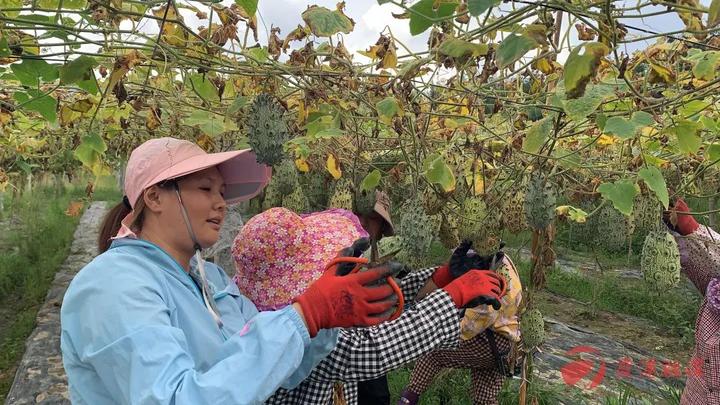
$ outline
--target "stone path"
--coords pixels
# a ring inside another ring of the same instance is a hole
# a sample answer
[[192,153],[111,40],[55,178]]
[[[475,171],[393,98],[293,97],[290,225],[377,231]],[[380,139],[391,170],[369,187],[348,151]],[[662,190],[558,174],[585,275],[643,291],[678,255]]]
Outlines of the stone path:
[[35,329],[26,342],[26,350],[16,373],[15,380],[6,400],[6,404],[18,405],[31,404],[69,404],[67,389],[67,382],[62,364],[60,349],[60,306],[66,289],[75,274],[96,255],[96,243],[98,227],[106,210],[106,202],[95,202],[85,212],[76,230],[69,255],[57,273],[46,297],[46,301],[38,312]]
[[[557,384],[563,384],[561,369],[574,361],[587,359],[590,370],[588,376],[575,386],[585,390],[589,397],[599,398],[602,391],[617,392],[620,381],[630,384],[640,391],[657,397],[660,393],[660,387],[669,384],[682,386],[685,376],[662,378],[664,364],[668,361],[628,342],[621,342],[609,337],[546,317],[547,339],[535,361],[537,375],[541,378]],[[16,374],[15,380],[5,404],[69,404],[66,382],[60,354],[60,336],[59,311],[62,298],[67,287],[75,273],[95,256],[97,229],[106,209],[105,202],[95,202],[86,210],[75,233],[75,237],[69,256],[58,271],[44,304],[37,315],[37,327],[26,342],[26,350]],[[603,362],[606,366],[605,377],[599,387],[591,389],[587,388],[591,378],[597,374]],[[568,270],[581,268],[590,264],[559,259],[559,264]],[[590,353],[568,354],[568,350],[584,345],[597,351],[596,356]],[[656,363],[655,376],[641,373],[653,359]],[[631,359],[631,368],[627,376],[618,366],[622,360],[627,368],[627,359]],[[630,276],[638,270],[629,269]]]

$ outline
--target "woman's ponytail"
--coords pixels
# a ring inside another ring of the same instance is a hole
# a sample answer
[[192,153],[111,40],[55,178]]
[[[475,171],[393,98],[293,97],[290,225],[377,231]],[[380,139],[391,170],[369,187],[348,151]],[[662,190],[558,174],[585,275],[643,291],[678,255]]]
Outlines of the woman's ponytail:
[[126,202],[127,198],[125,196],[124,200],[115,206],[106,214],[100,227],[98,241],[98,249],[99,253],[102,253],[109,249],[111,242],[111,238],[117,234],[121,226],[121,222],[132,210]]

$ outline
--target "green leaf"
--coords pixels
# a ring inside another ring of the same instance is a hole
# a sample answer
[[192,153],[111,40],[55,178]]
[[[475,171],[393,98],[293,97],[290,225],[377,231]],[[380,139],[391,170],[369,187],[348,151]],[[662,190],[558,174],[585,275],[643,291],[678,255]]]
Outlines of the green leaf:
[[615,86],[600,83],[596,85],[589,85],[584,95],[581,97],[575,99],[561,100],[564,109],[570,118],[577,121],[581,121],[597,110],[604,100],[613,95]]
[[523,35],[512,34],[503,40],[497,48],[496,55],[498,65],[501,69],[513,63],[538,45],[534,40]]
[[587,219],[588,213],[581,209],[567,205],[559,206],[554,209],[558,215],[565,215],[572,221],[578,223],[585,223]]
[[599,186],[598,190],[605,199],[611,201],[617,210],[626,215],[631,215],[635,196],[636,196],[638,192],[637,187],[634,183],[628,180],[619,180],[613,183],[604,183]]
[[378,112],[378,116],[383,123],[390,125],[393,117],[397,115],[402,116],[402,111],[400,107],[396,98],[391,96],[389,96],[384,99],[380,101],[376,104],[376,108]]
[[528,131],[523,143],[523,151],[535,154],[540,150],[550,135],[553,127],[554,116],[549,116],[535,123]]
[[313,5],[302,13],[302,18],[309,27],[314,35],[320,37],[330,37],[340,32],[348,34],[354,29],[354,21],[346,16],[341,10],[331,10],[324,7]]
[[425,160],[424,165],[425,170],[423,174],[430,183],[437,184],[442,188],[444,192],[452,192],[456,186],[456,180],[452,170],[445,162],[441,155],[436,154],[430,156]]
[[364,192],[370,192],[374,190],[379,184],[381,179],[381,173],[379,169],[375,169],[366,175],[362,181],[360,185],[360,190]]
[[96,166],[97,162],[101,159],[101,155],[91,146],[84,142],[75,149],[74,153],[74,157],[78,160],[85,166],[89,168]]
[[52,123],[55,123],[57,119],[56,110],[57,112],[57,100],[49,95],[45,95],[43,92],[33,89],[29,89],[27,93],[21,92],[15,92],[14,97],[18,102],[23,103],[22,108],[32,111],[36,111],[47,120]]
[[646,112],[642,111],[637,111],[632,114],[631,121],[639,126],[650,126],[656,123],[652,115]]
[[63,8],[66,9],[71,9],[76,10],[85,9],[87,5],[87,0],[64,0],[63,3]]
[[94,150],[99,153],[104,153],[107,149],[107,145],[103,139],[97,131],[89,131],[91,132],[82,137],[82,142]]
[[250,97],[246,96],[238,96],[228,108],[226,112],[227,115],[231,115],[235,113],[248,103]]
[[203,99],[207,101],[215,101],[219,100],[216,87],[213,84],[205,75],[199,74],[194,74],[189,76],[189,83],[192,89]]
[[66,64],[60,68],[60,84],[70,84],[75,83],[81,80],[91,80],[94,76],[92,69],[98,65],[98,63],[94,58],[83,55]]
[[5,36],[1,37],[0,38],[0,57],[6,57],[11,55],[11,51],[8,44],[7,40]]
[[434,24],[453,15],[458,3],[456,1],[440,0],[437,10],[433,8],[436,0],[421,0],[409,8],[410,18],[410,33],[414,36],[424,32]]
[[617,135],[619,137],[623,139],[629,139],[634,137],[637,126],[636,124],[622,117],[609,117],[606,122],[603,130],[605,133]]
[[329,132],[334,129],[339,129],[339,123],[332,114],[324,114],[319,112],[314,114],[309,115],[305,127],[306,131],[306,135],[308,138],[315,139],[319,136],[327,137],[328,134],[332,136],[334,132]]
[[109,168],[104,163],[102,159],[105,151],[107,150],[107,146],[103,139],[97,131],[93,131],[82,137],[81,144],[75,149],[74,154],[75,158],[83,163],[83,165],[93,173],[96,177],[96,178],[109,173]]
[[488,44],[477,44],[459,39],[455,38],[451,38],[442,42],[442,43],[438,48],[438,52],[445,55],[457,58],[467,56],[474,56],[474,57],[486,55],[489,49]]
[[250,58],[258,63],[263,63],[267,61],[269,57],[269,54],[266,48],[262,47],[252,47],[254,48],[249,48],[247,52]]
[[669,196],[665,180],[662,174],[658,168],[654,166],[650,166],[646,168],[642,168],[639,172],[639,176],[656,195],[665,208],[668,209],[669,203]]
[[716,121],[711,118],[707,116],[704,115],[700,117],[699,122],[703,125],[705,129],[715,132],[720,133],[720,120]]
[[183,124],[197,127],[206,134],[211,137],[215,137],[225,132],[238,129],[236,125],[230,121],[224,119],[224,117],[201,110],[194,110],[190,116],[183,119]]
[[708,24],[708,28],[713,27],[719,23],[720,23],[720,0],[713,0],[709,8]]
[[701,100],[694,100],[682,104],[678,111],[681,116],[685,118],[693,118],[699,113],[705,110],[709,107],[708,103]]
[[[0,0],[0,10],[13,9],[18,9],[23,7],[23,0]],[[17,17],[20,13],[20,11],[3,11],[7,16],[13,18]]]
[[314,134],[314,137],[318,139],[328,139],[344,135],[345,133],[346,132],[339,128],[333,127],[334,128],[330,128],[324,129],[319,131]]
[[553,150],[552,155],[558,162],[559,166],[569,169],[576,169],[580,168],[583,164],[582,158],[578,153],[565,149],[556,146]]
[[491,8],[491,7],[495,6],[501,2],[498,0],[468,0],[467,5],[468,3],[468,11],[471,16],[477,16],[485,12]]
[[710,81],[715,79],[717,71],[720,66],[720,51],[708,51],[706,52],[701,52],[698,58],[693,58],[694,65],[692,70],[694,77],[701,80]]
[[720,143],[713,143],[713,144],[707,146],[707,156],[710,163],[715,162],[719,162],[714,164],[720,164]]
[[686,120],[678,122],[667,130],[669,131],[677,136],[678,140],[679,149],[686,154],[693,154],[697,152],[702,144],[702,140],[698,133],[698,124],[691,121]]
[[99,89],[97,85],[97,81],[94,78],[86,80],[80,81],[76,83],[79,88],[82,89],[91,94],[98,94],[100,90]]
[[40,81],[51,82],[57,79],[59,74],[57,66],[51,65],[41,59],[23,59],[22,63],[11,65],[11,68],[17,79],[24,85],[32,87],[38,87]]
[[[597,42],[589,42],[581,45],[573,49],[567,59],[565,65],[564,82],[567,98],[570,99],[577,98],[583,95],[586,87],[591,78],[595,76],[601,60],[609,51],[608,47],[601,43]],[[582,55],[579,53],[583,51]]]
[[235,3],[243,9],[250,17],[254,16],[257,10],[258,4],[258,0],[235,0]]

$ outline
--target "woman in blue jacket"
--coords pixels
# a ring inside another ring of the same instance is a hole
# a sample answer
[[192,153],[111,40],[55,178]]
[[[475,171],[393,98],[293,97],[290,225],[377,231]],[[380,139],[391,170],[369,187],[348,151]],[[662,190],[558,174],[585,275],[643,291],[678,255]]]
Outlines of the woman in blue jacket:
[[386,320],[382,315],[396,303],[392,290],[387,284],[371,285],[391,272],[385,267],[342,277],[330,269],[290,306],[275,312],[259,312],[219,267],[203,261],[199,252],[216,242],[228,203],[246,200],[259,193],[269,180],[270,168],[257,163],[255,155],[248,150],[208,154],[193,143],[169,137],[146,141],[132,152],[126,168],[124,201],[109,212],[101,228],[99,243],[101,254],[79,272],[68,288],[61,311],[63,362],[68,378],[73,404],[172,404],[261,403],[280,387],[293,389],[334,347],[337,337],[334,327],[371,326]]

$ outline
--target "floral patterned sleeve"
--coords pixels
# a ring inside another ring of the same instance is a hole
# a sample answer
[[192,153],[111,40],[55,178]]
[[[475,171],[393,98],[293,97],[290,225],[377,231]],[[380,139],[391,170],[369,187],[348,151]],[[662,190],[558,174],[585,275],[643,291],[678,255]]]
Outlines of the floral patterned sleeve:
[[707,290],[711,280],[720,274],[720,235],[709,227],[701,225],[696,231],[689,235],[683,236],[675,235],[680,251],[682,270],[703,295]]

